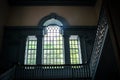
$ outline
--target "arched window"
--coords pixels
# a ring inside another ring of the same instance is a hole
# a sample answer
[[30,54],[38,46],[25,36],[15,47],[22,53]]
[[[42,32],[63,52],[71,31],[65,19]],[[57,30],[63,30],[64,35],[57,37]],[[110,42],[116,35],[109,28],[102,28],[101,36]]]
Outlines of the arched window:
[[64,44],[63,35],[63,31],[61,26],[63,26],[63,24],[58,20],[53,18],[51,19],[46,21],[43,25],[44,26],[45,26],[43,30],[43,37],[44,35],[42,42],[43,43],[42,48],[42,64],[51,65],[61,64],[65,64],[64,53]]
[[25,56],[24,63],[26,65],[35,65],[36,63],[36,58],[37,44],[37,40],[36,36],[28,36],[26,42]]
[[[37,41],[37,37],[33,35],[31,37],[31,35],[27,37],[26,44],[25,55],[24,64],[31,65],[39,64],[48,65],[55,65],[66,64],[64,63],[69,64],[82,64],[81,46],[80,43],[80,37],[77,35],[80,35],[75,33],[77,32],[72,32],[68,29],[69,30],[65,32],[63,29],[64,26],[65,28],[65,21],[60,18],[58,18],[58,16],[54,14],[51,15],[46,17],[41,21],[40,25],[41,29],[40,29],[42,33],[39,34],[44,36],[43,37],[39,36],[36,36],[38,37],[39,37]],[[37,64],[36,61],[36,56],[37,58]],[[38,44],[40,46],[38,46],[36,45]],[[76,35],[71,35],[74,34]],[[63,23],[64,21],[64,25]],[[64,38],[63,36],[64,34]],[[37,42],[38,40],[38,42],[37,44]],[[65,45],[64,43],[65,41]],[[71,37],[68,37],[69,36]],[[37,49],[38,48],[38,51]]]

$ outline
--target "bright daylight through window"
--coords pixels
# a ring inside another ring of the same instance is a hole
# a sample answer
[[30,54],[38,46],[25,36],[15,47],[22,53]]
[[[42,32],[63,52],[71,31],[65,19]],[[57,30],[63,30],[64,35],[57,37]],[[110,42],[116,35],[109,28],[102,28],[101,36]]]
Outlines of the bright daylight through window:
[[48,64],[52,65],[59,64],[64,64],[65,63],[64,54],[64,44],[63,40],[62,31],[60,27],[56,25],[53,25],[46,27],[44,30],[43,46],[43,51],[42,60],[42,64],[45,64],[50,65]]

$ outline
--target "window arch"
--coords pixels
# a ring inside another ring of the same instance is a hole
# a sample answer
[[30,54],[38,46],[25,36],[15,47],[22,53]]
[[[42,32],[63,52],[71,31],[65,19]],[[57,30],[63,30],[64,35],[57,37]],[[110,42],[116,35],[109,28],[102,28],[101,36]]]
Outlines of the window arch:
[[63,26],[62,22],[61,22],[58,20],[54,18],[52,18],[48,20],[42,25],[44,26],[48,26],[53,24],[54,25]]
[[38,22],[39,27],[43,28],[51,24],[54,24],[60,26],[61,27],[65,26],[63,27],[67,27],[69,24],[66,19],[61,16],[60,16],[55,13],[52,13],[42,18],[39,23]]

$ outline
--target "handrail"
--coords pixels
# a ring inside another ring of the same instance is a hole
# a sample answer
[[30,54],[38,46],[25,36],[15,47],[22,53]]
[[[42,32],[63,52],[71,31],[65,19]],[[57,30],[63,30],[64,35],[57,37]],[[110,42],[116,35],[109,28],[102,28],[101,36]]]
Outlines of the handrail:
[[97,31],[96,36],[94,43],[94,44],[91,57],[90,62],[90,68],[92,79],[93,80],[94,80],[97,69],[99,62],[102,52],[106,38],[108,31],[108,27],[109,29],[108,25],[109,27],[107,18],[106,13],[103,7],[101,8],[100,17],[99,18]]
[[71,64],[55,65],[26,65],[18,64],[16,67],[16,74],[15,72],[16,76],[16,79],[53,79],[58,78],[56,79],[60,78],[58,79],[72,78],[76,79],[77,78],[91,78],[90,74],[89,65],[87,64]]
[[15,68],[15,66],[14,66],[2,74],[0,76],[0,80],[12,80],[14,76]]
[[81,64],[66,64],[54,65],[45,65],[43,64],[31,65],[19,64],[16,65],[19,66],[78,66],[87,65],[89,63],[85,63]]

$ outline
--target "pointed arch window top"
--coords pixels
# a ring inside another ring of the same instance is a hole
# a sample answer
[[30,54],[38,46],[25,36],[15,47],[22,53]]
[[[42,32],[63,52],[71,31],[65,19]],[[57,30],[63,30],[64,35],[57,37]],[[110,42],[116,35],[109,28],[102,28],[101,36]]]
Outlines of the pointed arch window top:
[[[59,34],[62,34],[63,35],[63,31],[62,28],[56,25],[50,25],[44,28],[44,30],[43,30],[43,35],[45,35],[45,34],[51,34],[53,36],[53,33],[54,33],[54,35],[59,35]],[[51,34],[52,33],[52,34]]]
[[52,18],[50,19],[45,22],[44,22],[43,26],[55,25],[59,26],[63,26],[62,22],[54,18]]

